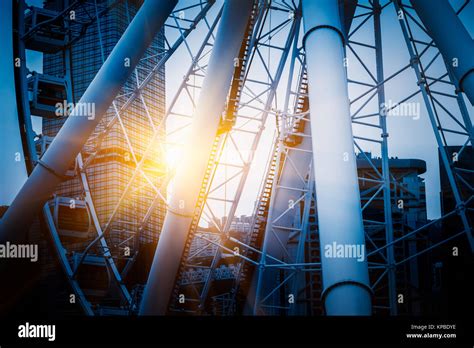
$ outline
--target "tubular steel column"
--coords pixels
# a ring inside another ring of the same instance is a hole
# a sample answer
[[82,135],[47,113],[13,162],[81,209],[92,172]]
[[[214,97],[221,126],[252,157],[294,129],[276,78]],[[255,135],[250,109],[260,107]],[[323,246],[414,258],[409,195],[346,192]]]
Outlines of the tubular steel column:
[[[2,38],[2,48],[3,52],[0,56],[0,76],[2,76],[2,84],[0,84],[0,94],[2,98],[0,105],[0,113],[2,116],[2,126],[1,130],[2,146],[2,151],[0,154],[0,160],[2,164],[0,175],[0,204],[5,205],[9,205],[14,198],[18,189],[21,187],[21,179],[27,177],[27,172],[24,159],[18,116],[18,108],[15,96],[15,68],[14,61],[15,57],[13,39],[13,1],[8,1],[2,4],[2,9],[0,12],[0,34]],[[26,63],[21,60],[21,64]]]
[[234,60],[238,55],[253,4],[253,0],[226,0],[221,20],[203,84],[199,101],[194,114],[189,135],[184,148],[184,156],[177,168],[174,180],[174,186],[167,212],[140,308],[140,315],[162,315],[166,314],[169,302],[192,220],[195,208],[219,125],[221,115],[224,109],[234,69]]
[[474,42],[470,35],[447,0],[410,0],[413,6],[428,32],[446,61],[452,68],[452,70],[457,80],[459,90],[463,91],[466,95],[470,102],[474,105]]
[[346,71],[344,65],[344,35],[342,31],[337,0],[303,0],[303,16],[305,33],[304,42],[307,62],[311,123],[318,216],[321,250],[321,259],[323,279],[323,299],[327,315],[371,315],[371,289],[369,285],[368,266],[365,253],[363,259],[354,256],[354,249],[365,250],[365,242],[356,164],[349,106]]
[[27,228],[43,205],[47,201],[61,181],[65,172],[81,149],[123,85],[131,74],[147,48],[164,23],[176,4],[177,0],[156,1],[146,0],[80,100],[79,105],[94,104],[96,113],[94,119],[80,112],[83,107],[75,108],[34,170],[18,194],[1,221],[0,230],[0,242],[11,241],[20,241],[24,239]]

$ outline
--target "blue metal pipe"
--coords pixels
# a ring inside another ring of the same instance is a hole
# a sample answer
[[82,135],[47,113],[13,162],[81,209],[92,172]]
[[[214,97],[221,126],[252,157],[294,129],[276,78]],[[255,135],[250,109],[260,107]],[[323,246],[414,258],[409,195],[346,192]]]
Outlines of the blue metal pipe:
[[454,10],[447,0],[412,0],[410,1],[434,42],[443,56],[448,66],[453,72],[458,84],[458,89],[465,93],[472,105],[474,105],[474,41],[456,14]]
[[3,53],[0,56],[0,75],[2,79],[0,86],[0,94],[3,100],[0,104],[0,115],[2,115],[2,125],[1,129],[2,149],[0,153],[0,160],[2,164],[0,175],[0,205],[9,205],[14,198],[21,186],[22,180],[26,179],[27,175],[25,164],[18,119],[18,112],[17,101],[15,95],[15,82],[14,69],[16,69],[14,63],[15,56],[13,46],[13,1],[7,1],[2,4],[2,9],[0,12],[0,36],[2,39],[2,49]]
[[0,243],[8,241],[13,242],[21,241],[25,239],[27,229],[44,204],[51,196],[67,170],[111,104],[123,85],[132,73],[135,67],[177,3],[177,0],[146,0],[113,50],[79,101],[79,105],[95,105],[95,117],[83,114],[82,108],[74,109],[41,160],[35,168],[17,195],[1,221],[0,226]]
[[163,315],[167,313],[169,303],[182,259],[191,225],[208,163],[228,94],[234,70],[234,60],[238,55],[244,36],[246,26],[250,17],[253,4],[253,0],[226,0],[223,10],[199,99],[185,144],[182,158],[176,170],[173,189],[168,208],[140,308],[140,315]]
[[323,300],[327,315],[371,315],[371,289],[369,284],[368,267],[365,250],[365,241],[360,202],[360,197],[349,104],[346,70],[344,66],[344,38],[337,0],[303,0],[303,18],[305,35],[303,41],[306,54],[311,122],[311,127],[317,208],[321,251],[321,260],[323,280]]

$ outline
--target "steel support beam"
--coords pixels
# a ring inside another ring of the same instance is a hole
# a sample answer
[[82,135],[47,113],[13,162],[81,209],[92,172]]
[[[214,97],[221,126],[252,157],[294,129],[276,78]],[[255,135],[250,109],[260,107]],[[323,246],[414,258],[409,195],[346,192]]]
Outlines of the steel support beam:
[[311,120],[311,128],[314,163],[318,218],[320,236],[323,283],[323,299],[327,315],[371,315],[371,289],[369,284],[368,265],[365,257],[361,260],[347,253],[337,254],[339,248],[346,250],[357,248],[365,250],[365,243],[356,162],[353,141],[347,83],[347,74],[344,64],[344,36],[341,25],[337,0],[323,0],[317,1],[303,0],[304,42],[307,63]]
[[474,54],[474,42],[470,35],[447,0],[411,0],[411,3],[447,63],[451,67],[457,81],[458,89],[464,92],[473,106],[474,104]]
[[[277,263],[276,259],[281,261],[292,262],[291,258],[288,252],[288,242],[290,234],[301,226],[295,226],[295,215],[301,204],[307,184],[306,178],[311,162],[311,149],[310,130],[308,116],[299,116],[301,123],[305,124],[301,142],[294,146],[295,150],[285,144],[285,139],[292,131],[292,124],[290,129],[281,129],[278,141],[278,157],[276,168],[282,168],[276,175],[275,185],[273,185],[260,263],[253,276],[249,294],[247,298],[247,306],[253,306],[253,315],[276,315],[275,310],[269,307],[265,307],[261,300],[281,284],[280,269],[276,268],[266,268],[266,266]],[[297,43],[299,35],[299,24],[295,32],[289,77],[293,76],[295,61],[300,54]],[[264,304],[266,305],[279,305],[279,292],[275,292]],[[288,94],[291,88],[291,78],[289,78],[284,113],[288,112]],[[250,308],[246,307],[246,313],[250,312]],[[269,254],[273,259],[267,258]]]
[[173,188],[167,212],[140,308],[140,315],[162,315],[166,314],[190,227],[210,156],[226,101],[234,69],[234,60],[238,55],[253,4],[253,0],[227,0],[225,4],[200,96],[185,145],[183,158],[177,168]]
[[[419,58],[412,46],[407,27],[404,21],[399,21],[412,64],[411,65],[415,72],[418,81],[426,81],[423,83],[418,83],[421,94],[423,98],[438,147],[440,156],[440,159],[443,163],[456,205],[456,211],[460,218],[472,251],[474,251],[474,240],[472,230],[466,211],[466,202],[463,201],[461,194],[455,179],[451,164],[452,163],[448,154],[440,131],[440,127],[436,120],[436,115],[431,105],[429,97],[429,88],[427,88],[426,80],[419,63]],[[402,9],[400,5],[400,0],[394,0],[395,9],[399,14]]]
[[3,218],[0,227],[0,242],[24,240],[28,227],[35,216],[52,194],[70,165],[82,148],[84,144],[109,107],[122,86],[133,72],[135,67],[154,37],[162,27],[164,23],[176,4],[177,0],[156,1],[148,0],[144,3],[80,100],[79,105],[95,105],[95,117],[93,118],[81,113],[83,108],[75,108],[34,170],[18,194]]
[[[392,202],[390,188],[390,172],[389,163],[388,140],[389,135],[387,129],[386,115],[382,113],[385,102],[385,89],[383,81],[385,80],[384,73],[382,47],[381,14],[382,8],[378,0],[374,0],[373,5],[374,39],[375,49],[377,88],[379,111],[379,122],[382,132],[381,155],[383,183],[384,217],[386,242],[391,243],[393,239]],[[395,261],[394,246],[387,247],[387,264],[388,291],[390,310],[391,315],[397,315]]]
[[[308,188],[308,172],[311,166],[311,140],[310,123],[307,117],[303,117],[300,122],[304,122],[305,126],[301,144],[297,145],[295,149],[285,146],[284,139],[286,132],[282,132],[279,141],[279,160],[276,168],[282,167],[281,171],[273,187],[264,240],[260,267],[254,276],[252,282],[256,289],[256,294],[254,308],[254,314],[266,314],[273,315],[277,314],[269,308],[263,311],[261,300],[280,284],[280,270],[276,268],[266,268],[266,266],[277,263],[265,256],[269,255],[287,263],[296,262],[290,252],[288,243],[290,234],[296,232],[301,226],[295,224],[295,217],[306,197],[311,192],[305,192]],[[280,301],[278,292],[266,301],[266,305],[277,305]],[[301,149],[305,151],[297,151]]]
[[[8,1],[2,4],[2,10],[0,14],[0,34],[2,38],[2,49],[4,53],[0,55],[0,74],[2,77],[2,83],[0,86],[0,94],[2,98],[0,105],[0,113],[2,117],[1,140],[2,138],[2,151],[0,154],[0,158],[2,165],[0,176],[1,183],[0,188],[0,205],[9,205],[14,198],[21,185],[21,179],[27,177],[27,172],[25,164],[18,117],[18,110],[17,101],[15,95],[15,68],[14,60],[15,55],[14,51],[13,34],[13,1]],[[23,60],[20,64],[24,64]]]

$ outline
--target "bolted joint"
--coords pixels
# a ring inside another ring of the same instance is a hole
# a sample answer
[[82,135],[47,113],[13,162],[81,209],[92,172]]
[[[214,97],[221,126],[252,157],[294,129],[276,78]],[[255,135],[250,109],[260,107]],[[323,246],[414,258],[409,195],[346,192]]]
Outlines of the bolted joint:
[[417,81],[417,85],[420,86],[426,84],[426,79],[422,77]]
[[381,7],[380,3],[374,3],[373,6],[373,14],[376,15],[380,15],[382,11],[382,7]]
[[387,269],[391,271],[392,270],[394,270],[395,271],[397,267],[395,263],[388,263],[386,266]]
[[414,66],[418,64],[419,64],[419,57],[417,56],[413,56],[412,58],[411,56],[409,63],[412,68],[416,67]]
[[465,212],[466,208],[466,206],[464,202],[463,201],[461,202],[460,203],[456,205],[456,212],[460,215]]

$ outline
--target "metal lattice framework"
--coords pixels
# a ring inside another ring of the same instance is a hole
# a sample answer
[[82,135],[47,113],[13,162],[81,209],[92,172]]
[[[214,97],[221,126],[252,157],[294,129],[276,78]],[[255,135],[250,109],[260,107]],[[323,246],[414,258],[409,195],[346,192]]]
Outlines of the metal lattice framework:
[[[306,63],[301,31],[302,19],[300,2],[259,0],[255,2],[239,55],[234,63],[234,77],[211,155],[169,305],[169,313],[232,315],[242,311],[248,314],[321,314],[321,271],[312,154]],[[410,260],[462,235],[466,235],[472,248],[472,224],[467,213],[472,208],[473,188],[464,175],[473,174],[456,160],[468,146],[473,146],[473,131],[469,113],[455,80],[449,62],[445,62],[412,7],[400,0],[388,1],[359,1],[346,23],[346,56],[355,151],[368,165],[370,174],[358,176],[372,289],[374,293],[374,312],[396,315],[400,307],[395,300],[402,291],[396,279]],[[173,168],[158,170],[150,164],[167,152],[177,157],[198,100],[222,10],[214,1],[196,0],[177,5],[165,25],[164,47],[150,47],[108,112],[76,159],[74,168],[68,180],[79,180],[82,189],[80,202],[84,202],[95,236],[72,257],[60,236],[54,216],[59,200],[49,201],[44,208],[44,216],[71,286],[87,315],[103,314],[85,293],[78,278],[79,268],[94,254],[106,267],[108,275],[119,290],[121,308],[135,312],[140,298],[125,286],[124,279],[137,257],[140,237],[159,204],[166,204],[166,186],[173,183]],[[390,171],[388,112],[420,95],[424,103],[455,202],[455,208],[434,221],[425,220],[414,226],[405,222],[403,208],[399,209],[399,191],[406,197],[413,195],[403,184],[403,178]],[[50,23],[62,23],[67,38],[61,46],[66,69],[63,78],[71,85],[71,49],[91,25],[97,23],[98,34],[101,39],[100,19],[118,4],[110,1],[107,6],[77,1],[44,22],[27,29],[25,19],[28,14],[24,1],[19,1],[17,50],[22,61],[26,61],[25,50],[34,34],[44,32]],[[116,131],[125,144],[123,151],[131,168],[109,215],[99,217],[88,178],[105,142]],[[258,195],[249,230],[241,240],[231,236],[231,228],[267,125],[276,125],[274,138]],[[146,87],[180,48],[188,53],[191,63],[158,124],[150,111]],[[394,9],[411,61],[387,77],[382,52],[382,14]],[[27,69],[24,63],[19,72],[23,140],[30,171],[38,161],[28,98]],[[459,219],[460,230],[419,250],[404,251],[403,244],[407,241],[425,238],[425,233],[432,225],[448,219]],[[418,88],[387,109],[387,86],[411,68],[415,72]],[[132,107],[142,110],[148,134],[146,144],[136,142],[126,111]],[[71,22],[66,19],[72,9],[81,15],[81,5],[89,20]],[[144,214],[127,221],[136,204],[146,205]],[[383,220],[374,220],[365,212],[382,207]],[[196,30],[202,37],[198,44],[190,39]],[[371,150],[381,154],[378,160],[367,155]],[[460,145],[460,150],[453,154],[449,146]],[[439,76],[433,75],[432,70],[444,72]],[[102,62],[106,54],[101,46]],[[456,11],[461,12],[469,1]],[[369,30],[373,35],[360,34]]]

